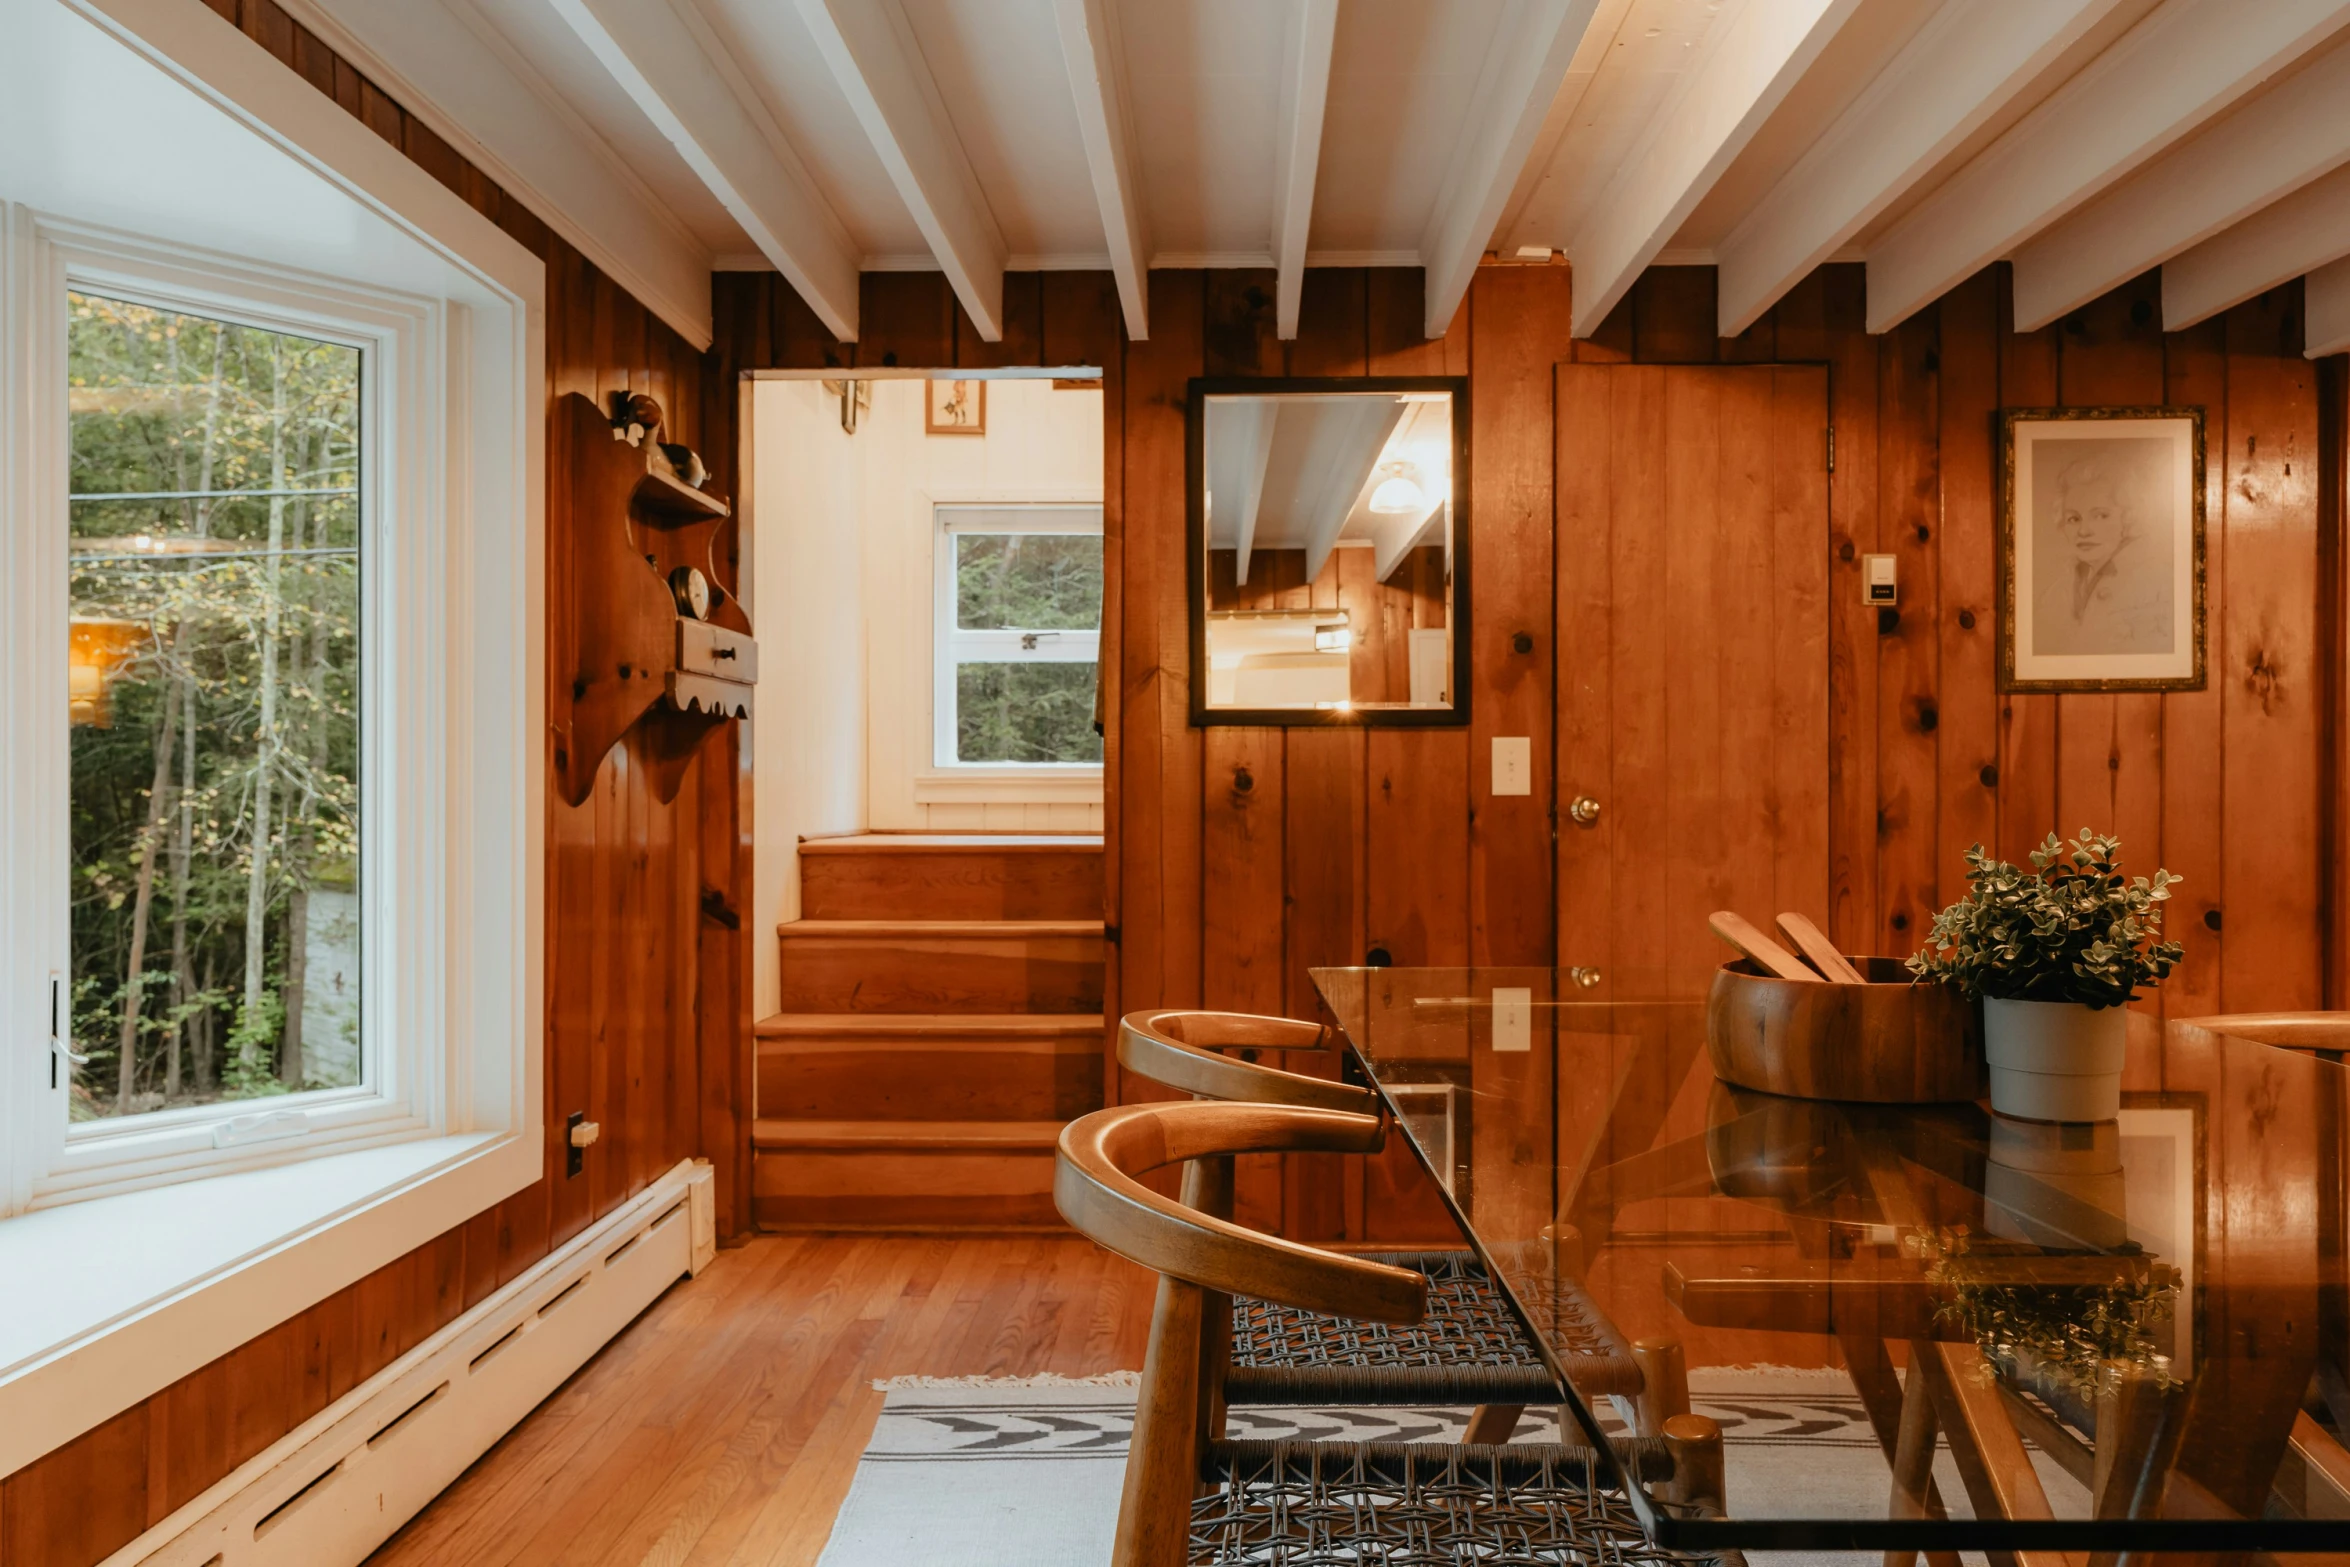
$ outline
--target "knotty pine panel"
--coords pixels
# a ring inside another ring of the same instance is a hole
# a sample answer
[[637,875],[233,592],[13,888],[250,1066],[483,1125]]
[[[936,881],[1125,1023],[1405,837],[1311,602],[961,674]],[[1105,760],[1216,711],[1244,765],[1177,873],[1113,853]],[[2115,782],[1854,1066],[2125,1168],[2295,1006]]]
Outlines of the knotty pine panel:
[[[550,798],[547,827],[547,1178],[281,1324],[0,1482],[0,1560],[8,1567],[85,1567],[111,1553],[460,1314],[684,1157],[708,1156],[717,1168],[721,1232],[746,1230],[750,1049],[746,952],[739,917],[748,864],[747,760],[730,728],[708,743],[675,802],[661,805],[624,751],[607,760],[590,800],[574,810]],[[732,493],[733,391],[687,343],[271,0],[207,0],[213,9],[546,261],[548,396],[646,390],[661,401],[676,438],[707,452],[722,491]],[[563,422],[552,420],[548,454],[549,645],[563,647],[570,532]],[[563,1178],[563,1116],[580,1108],[605,1128],[581,1178]],[[724,390],[723,418],[702,418],[706,387]],[[772,331],[810,336],[787,315]]]

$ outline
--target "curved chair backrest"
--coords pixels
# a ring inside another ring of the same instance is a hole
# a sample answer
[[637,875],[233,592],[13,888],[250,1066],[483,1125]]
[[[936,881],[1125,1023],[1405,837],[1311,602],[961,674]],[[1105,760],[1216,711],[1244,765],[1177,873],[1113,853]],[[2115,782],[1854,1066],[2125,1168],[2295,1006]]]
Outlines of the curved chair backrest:
[[1151,1081],[1207,1099],[1332,1110],[1365,1115],[1377,1113],[1377,1096],[1368,1088],[1267,1067],[1215,1053],[1219,1049],[1317,1049],[1327,1036],[1319,1024],[1234,1013],[1191,1011],[1147,1011],[1127,1014],[1120,1023],[1119,1059],[1127,1069]]
[[2350,1050],[2350,1010],[2226,1014],[2175,1020],[2172,1026],[2235,1036],[2264,1044],[2338,1059]]
[[1054,1191],[1059,1212],[1081,1233],[1141,1266],[1210,1290],[1265,1299],[1301,1309],[1394,1323],[1419,1323],[1426,1308],[1426,1279],[1419,1273],[1323,1251],[1263,1234],[1196,1211],[1143,1185],[1135,1176],[1174,1164],[1254,1151],[1372,1152],[1382,1144],[1384,1125],[1378,1118],[1312,1107],[1174,1101],[1096,1111],[1066,1125],[1058,1142]]

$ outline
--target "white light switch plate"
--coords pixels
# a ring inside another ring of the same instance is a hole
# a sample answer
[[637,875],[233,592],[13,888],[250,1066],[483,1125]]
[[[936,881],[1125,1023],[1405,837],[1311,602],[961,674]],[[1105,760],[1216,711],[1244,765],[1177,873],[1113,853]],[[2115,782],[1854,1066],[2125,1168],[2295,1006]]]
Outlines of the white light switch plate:
[[1525,987],[1495,987],[1492,992],[1492,1049],[1497,1053],[1524,1053],[1530,1051],[1532,991]]
[[1496,796],[1511,795],[1523,796],[1531,794],[1531,750],[1529,737],[1497,737],[1492,740],[1492,770],[1491,793]]

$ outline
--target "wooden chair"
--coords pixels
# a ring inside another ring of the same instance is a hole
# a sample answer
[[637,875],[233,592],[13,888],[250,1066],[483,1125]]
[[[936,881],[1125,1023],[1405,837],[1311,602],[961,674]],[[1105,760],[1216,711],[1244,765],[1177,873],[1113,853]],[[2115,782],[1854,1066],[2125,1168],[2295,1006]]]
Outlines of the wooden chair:
[[2304,1052],[2337,1064],[2350,1057],[2350,1011],[2313,1011],[2228,1014],[2173,1020],[2170,1027],[2241,1037],[2259,1043]]
[[[1369,1254],[1368,1260],[1421,1273],[1429,1282],[1425,1320],[1408,1327],[1338,1317],[1240,1295],[1232,1301],[1230,1363],[1223,1401],[1234,1405],[1467,1404],[1477,1407],[1468,1432],[1471,1442],[1505,1442],[1526,1407],[1556,1404],[1559,1392],[1530,1332],[1472,1252],[1456,1250]],[[1366,1087],[1278,1070],[1217,1052],[1326,1048],[1333,1040],[1321,1026],[1296,1020],[1217,1012],[1161,1011],[1129,1014],[1120,1025],[1120,1063],[1141,1077],[1206,1099],[1378,1114],[1378,1096]],[[1576,1282],[1563,1276],[1549,1284],[1541,1309],[1572,1346],[1564,1357],[1569,1378],[1586,1398],[1614,1397],[1630,1407],[1639,1434],[1657,1436],[1664,1418],[1689,1412],[1678,1342],[1630,1344]],[[1194,1206],[1220,1220],[1232,1217],[1232,1160],[1224,1156],[1202,1162]]]
[[1269,1567],[1336,1560],[1382,1560],[1407,1545],[1414,1561],[1514,1559],[1667,1563],[1693,1559],[1650,1546],[1615,1476],[1618,1462],[1658,1493],[1660,1506],[1699,1509],[1717,1505],[1721,1490],[1721,1432],[1701,1416],[1676,1416],[1660,1436],[1616,1442],[1614,1463],[1590,1446],[1230,1441],[1213,1436],[1215,1406],[1227,1367],[1215,1323],[1226,1318],[1225,1298],[1243,1295],[1329,1316],[1409,1326],[1425,1320],[1428,1281],[1416,1271],[1264,1236],[1155,1193],[1135,1177],[1181,1163],[1190,1187],[1212,1163],[1245,1152],[1372,1152],[1383,1144],[1379,1118],[1328,1109],[1264,1104],[1172,1102],[1100,1110],[1067,1125],[1059,1141],[1054,1198],[1071,1226],[1159,1276],[1111,1567]]

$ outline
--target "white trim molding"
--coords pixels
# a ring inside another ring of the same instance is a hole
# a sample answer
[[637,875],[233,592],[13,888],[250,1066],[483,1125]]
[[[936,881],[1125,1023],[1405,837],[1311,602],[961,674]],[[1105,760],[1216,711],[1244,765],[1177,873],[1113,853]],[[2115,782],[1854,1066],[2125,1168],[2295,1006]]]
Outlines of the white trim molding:
[[406,0],[391,6],[364,0],[281,0],[294,17],[370,79],[700,351],[709,349],[714,336],[708,277],[715,263],[698,237],[470,0]]

